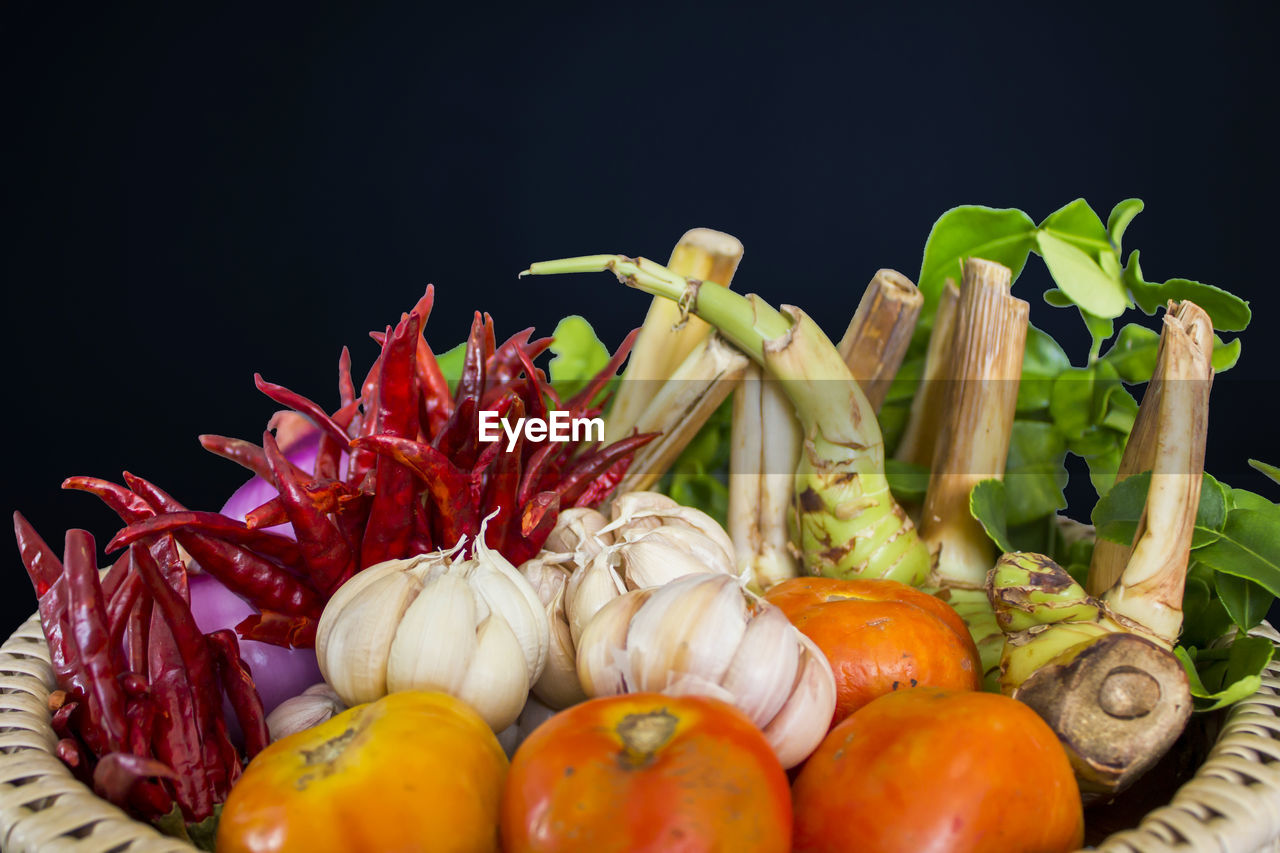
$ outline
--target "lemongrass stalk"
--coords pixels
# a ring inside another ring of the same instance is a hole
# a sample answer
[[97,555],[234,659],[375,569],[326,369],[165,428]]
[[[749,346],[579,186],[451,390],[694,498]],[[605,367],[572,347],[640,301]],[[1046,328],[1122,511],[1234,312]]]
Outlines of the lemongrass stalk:
[[947,389],[928,487],[921,516],[920,534],[935,556],[935,584],[966,589],[983,589],[987,573],[995,560],[994,545],[969,509],[969,496],[973,486],[983,479],[1003,477],[1011,436],[1027,328],[1028,303],[1010,296],[1011,272],[1006,266],[971,258],[964,265],[964,280],[957,310]]
[[1181,630],[1183,593],[1201,489],[1207,433],[1209,393],[1213,374],[1212,365],[1213,327],[1206,313],[1191,302],[1171,304],[1165,315],[1158,357],[1162,389],[1158,394],[1150,485],[1130,556],[1119,579],[1102,596],[1113,611],[1145,626],[1171,649]]
[[1007,634],[1000,666],[1000,690],[1032,707],[1058,735],[1070,759],[1083,794],[1089,799],[1121,792],[1162,756],[1184,728],[1192,706],[1187,676],[1179,661],[1139,624],[1111,611],[1103,601],[1090,595],[1050,558],[1033,553],[1003,554],[988,576],[989,594],[998,621]]
[[704,338],[672,372],[656,392],[634,425],[641,433],[658,432],[659,437],[638,450],[615,494],[647,490],[660,479],[691,439],[738,384],[749,360],[717,335],[711,335]]
[[799,560],[789,547],[788,520],[794,490],[794,474],[800,455],[802,440],[801,428],[787,399],[775,382],[765,380],[759,366],[751,363],[735,393],[731,437],[727,530],[734,544],[740,574],[754,591],[760,592],[781,581],[799,575]]
[[884,472],[884,447],[873,409],[832,343],[812,320],[795,306],[784,306],[780,313],[755,295],[744,297],[712,282],[694,283],[647,259],[610,255],[597,255],[534,264],[524,274],[549,274],[610,270],[629,286],[672,300],[684,299],[690,310],[716,327],[721,334],[760,364],[789,397],[803,428],[804,443],[795,481],[797,543],[808,571],[840,577],[887,577],[918,585],[927,576],[929,557],[908,517],[891,495]]
[[837,348],[854,377],[859,381],[873,409],[879,411],[888,393],[890,385],[904,358],[923,304],[923,295],[907,277],[891,269],[880,269],[874,276],[864,292],[854,316]]
[[1012,430],[1025,341],[1029,305],[1010,295],[1011,274],[1009,268],[980,259],[969,259],[964,264],[963,283],[954,315],[951,349],[942,383],[946,392],[941,408],[929,482],[920,517],[920,534],[934,559],[930,585],[950,592],[945,596],[963,617],[980,654],[985,684],[994,683],[1005,639],[995,620],[985,590],[986,577],[996,558],[994,545],[969,508],[970,491],[982,479],[1003,477]]
[[947,279],[941,295],[927,347],[920,386],[912,403],[906,426],[895,453],[897,459],[927,468],[931,467],[948,384],[946,380],[950,365],[950,356],[954,335],[955,312],[959,299],[959,290],[952,279]]
[[[627,368],[606,422],[606,441],[616,441],[630,434],[659,386],[710,334],[710,326],[699,318],[691,316],[669,300],[655,296],[629,357]],[[689,278],[714,281],[729,286],[744,251],[741,242],[729,234],[705,228],[695,228],[686,232],[674,248],[667,267]]]

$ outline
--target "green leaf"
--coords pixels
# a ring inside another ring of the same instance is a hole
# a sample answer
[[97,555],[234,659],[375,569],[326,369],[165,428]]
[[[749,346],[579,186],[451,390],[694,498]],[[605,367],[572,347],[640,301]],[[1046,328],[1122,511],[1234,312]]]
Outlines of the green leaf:
[[1248,509],[1266,512],[1274,510],[1275,504],[1266,498],[1247,490],[1232,487],[1229,491],[1229,501],[1230,509]]
[[1143,210],[1145,204],[1139,199],[1131,198],[1119,202],[1112,210],[1108,218],[1107,227],[1107,233],[1114,248],[1117,253],[1121,251],[1123,234],[1134,217]]
[[1075,304],[1065,292],[1057,288],[1052,288],[1045,291],[1043,295],[1044,301],[1051,306],[1060,308],[1071,307]]
[[1252,580],[1273,595],[1280,595],[1280,507],[1272,505],[1267,509],[1245,509],[1237,507],[1228,514],[1220,538],[1196,552],[1196,558],[1217,571]]
[[465,359],[466,342],[462,342],[444,353],[436,356],[437,363],[444,377],[448,383],[451,393],[456,391],[456,385],[460,379]]
[[1091,338],[1091,344],[1088,357],[1090,363],[1096,360],[1103,344],[1114,335],[1114,319],[1097,317],[1080,307],[1079,311]]
[[1218,572],[1214,579],[1218,596],[1233,622],[1243,631],[1248,631],[1257,626],[1266,616],[1269,608],[1274,599],[1267,591],[1250,580]]
[[1065,440],[1052,424],[1038,421],[1015,420],[1011,431],[1010,444],[1003,484],[1008,525],[1019,526],[1053,514],[1067,506],[1064,490],[1069,478],[1064,465],[1066,450]]
[[982,526],[993,543],[1004,553],[1014,550],[1008,537],[1005,492],[1003,482],[995,479],[985,479],[975,484],[970,493],[969,504],[970,513]]
[[562,397],[576,392],[608,364],[610,355],[607,349],[596,336],[589,322],[579,315],[570,315],[559,321],[553,334],[554,338],[549,350],[554,354],[548,365],[550,382]]
[[1108,275],[1091,256],[1076,245],[1048,231],[1041,230],[1036,233],[1036,245],[1058,287],[1068,295],[1077,306],[1096,317],[1107,319],[1119,316],[1128,306],[1128,295],[1122,282]]
[[1248,464],[1256,470],[1263,474],[1274,482],[1280,484],[1280,468],[1254,459],[1249,459]]
[[1113,344],[1102,358],[1112,366],[1124,381],[1131,384],[1149,381],[1156,367],[1159,338],[1159,333],[1142,325],[1130,323],[1122,327]]
[[930,472],[929,468],[890,457],[885,459],[885,471],[891,492],[899,502],[922,502],[926,494]]
[[1165,306],[1168,300],[1190,300],[1207,312],[1215,329],[1219,331],[1243,331],[1252,319],[1248,302],[1220,288],[1186,279],[1170,279],[1162,284],[1145,281],[1142,275],[1138,250],[1133,250],[1123,271],[1123,279],[1139,308],[1149,315],[1153,315],[1160,308]]
[[1046,217],[1037,228],[1042,232],[1046,232],[1080,249],[1091,257],[1096,256],[1103,252],[1115,254],[1107,231],[1097,215],[1083,198],[1078,198]]
[[[1120,481],[1095,504],[1092,516],[1098,537],[1127,546],[1132,544],[1137,531],[1138,523],[1144,508],[1151,477],[1150,472],[1143,472]],[[1203,473],[1200,496],[1192,542],[1192,549],[1203,549],[1196,554],[1198,559],[1203,559],[1203,552],[1213,547],[1220,540],[1229,524],[1224,487],[1210,475]]]
[[1188,675],[1190,691],[1195,700],[1196,711],[1207,712],[1228,706],[1255,693],[1261,685],[1261,679],[1259,675],[1246,676],[1214,691],[1206,687],[1197,668],[1196,663],[1182,646],[1174,648],[1174,653],[1182,664]]
[[1215,334],[1214,339],[1214,347],[1211,359],[1212,366],[1215,373],[1222,373],[1234,367],[1239,359],[1242,344],[1239,338],[1234,339],[1228,343],[1224,343],[1220,337]]
[[[1102,358],[1112,366],[1126,383],[1135,384],[1150,381],[1156,366],[1160,336],[1158,332],[1137,324],[1127,324],[1121,330],[1114,343]],[[1216,334],[1212,362],[1215,372],[1221,373],[1233,367],[1238,360],[1242,344],[1238,338],[1226,344]]]
[[1196,560],[1193,552],[1184,587],[1183,604],[1184,619],[1181,641],[1184,645],[1204,647],[1221,637],[1231,628],[1233,621],[1220,600],[1214,593],[1216,576],[1212,569]]
[[1095,492],[1098,497],[1105,495],[1114,485],[1123,453],[1123,437],[1109,431],[1102,431],[1104,435],[1116,436],[1108,446],[1084,457],[1088,467],[1090,480]]
[[934,224],[926,244],[920,273],[917,282],[928,306],[935,306],[946,278],[950,277],[958,283],[962,280],[962,263],[964,259],[976,257],[1002,264],[1010,269],[1014,280],[1019,276],[1033,247],[1036,233],[1035,223],[1021,210],[969,205],[953,208],[942,215]]
[[1060,345],[1048,334],[1034,326],[1028,326],[1021,378],[1018,390],[1017,411],[1021,413],[1048,408],[1054,380],[1064,370],[1070,368],[1070,361]]
[[1079,438],[1092,423],[1093,385],[1096,373],[1091,366],[1084,368],[1070,368],[1061,372],[1053,384],[1050,400],[1049,410],[1055,424],[1061,433],[1068,439]]

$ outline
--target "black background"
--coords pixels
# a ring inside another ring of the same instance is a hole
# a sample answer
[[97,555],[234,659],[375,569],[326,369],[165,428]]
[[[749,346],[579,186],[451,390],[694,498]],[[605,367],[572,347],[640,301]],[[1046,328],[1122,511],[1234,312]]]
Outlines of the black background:
[[[1177,275],[1216,283],[1250,299],[1255,313],[1240,365],[1215,385],[1208,466],[1220,479],[1274,496],[1277,490],[1243,464],[1250,455],[1277,462],[1271,425],[1280,302],[1274,267],[1276,8],[1201,6],[1195,13],[1105,5],[865,8],[683,9],[643,3],[610,12],[582,3],[531,4],[523,10],[367,6],[339,12],[278,6],[89,10],[50,3],[8,3],[1,14],[4,101],[3,362],[6,509],[20,509],[53,542],[67,526],[89,527],[103,542],[117,525],[96,499],[57,488],[72,473],[118,478],[124,468],[155,480],[194,508],[216,509],[243,477],[239,468],[202,452],[194,437],[207,431],[257,440],[274,405],[252,387],[254,371],[332,405],[339,347],[351,344],[360,374],[372,358],[364,333],[395,321],[433,281],[439,290],[427,336],[440,352],[464,337],[472,309],[491,311],[502,335],[531,324],[548,333],[566,312],[586,314],[611,346],[641,320],[648,300],[602,276],[517,281],[515,274],[532,260],[613,251],[664,258],[684,229],[700,224],[734,232],[748,247],[735,287],[803,306],[838,337],[873,271],[887,265],[915,276],[931,222],[961,202],[1021,207],[1037,219],[1080,195],[1102,213],[1130,195],[1148,203],[1125,237],[1153,281]],[[1088,346],[1076,315],[1043,305],[1044,268],[1035,260],[1015,291],[1032,301],[1032,321],[1063,339],[1079,364]],[[3,582],[3,634],[34,609],[34,595],[13,556]],[[1084,478],[1070,494],[1087,509],[1092,494]]]

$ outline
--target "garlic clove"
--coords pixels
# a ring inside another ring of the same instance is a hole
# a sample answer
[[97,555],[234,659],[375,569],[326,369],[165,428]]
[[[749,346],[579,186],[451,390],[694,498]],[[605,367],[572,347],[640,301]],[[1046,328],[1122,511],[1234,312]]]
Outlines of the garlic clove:
[[578,678],[576,660],[576,651],[564,610],[564,589],[562,588],[548,607],[548,617],[550,629],[550,650],[546,667],[532,689],[534,695],[549,707],[557,709],[565,708],[586,698]]
[[571,507],[560,512],[553,528],[544,543],[544,548],[553,552],[573,554],[579,565],[583,565],[607,546],[613,544],[613,534],[601,532],[608,522],[604,515],[594,509],[583,507]]
[[803,648],[796,681],[787,702],[763,730],[784,768],[795,766],[808,757],[826,735],[833,719],[836,701],[834,677],[827,659],[809,638],[796,632]]
[[391,692],[408,689],[437,690],[457,696],[459,688],[473,664],[477,646],[476,624],[484,617],[469,584],[458,573],[450,573],[437,578],[423,588],[404,613],[399,622],[386,664],[386,689]]
[[313,727],[344,711],[347,707],[340,697],[327,683],[321,682],[306,689],[300,694],[286,700],[276,707],[265,719],[272,742]]
[[658,590],[650,588],[627,592],[605,605],[587,624],[577,644],[577,673],[582,688],[588,698],[625,693],[630,689],[630,666],[625,651],[629,627],[635,614]]
[[698,574],[679,579],[655,590],[653,595],[635,615],[627,633],[625,647],[630,661],[632,690],[661,692],[680,676],[685,676],[685,692],[691,691],[689,681],[700,680],[709,685],[718,685],[728,670],[746,629],[746,609],[743,592],[733,577],[717,574]]
[[666,526],[627,540],[625,544],[618,546],[624,562],[623,578],[630,588],[662,585],[674,579],[698,572],[716,572],[736,576],[737,570],[730,554],[725,552],[713,540],[690,528]]
[[487,518],[476,537],[473,562],[475,566],[471,573],[472,581],[477,591],[492,608],[503,615],[520,642],[528,663],[527,677],[530,684],[536,681],[545,667],[550,646],[548,621],[545,608],[534,589],[515,567],[497,551],[488,547],[484,540]]
[[569,558],[568,554],[559,554],[544,550],[534,557],[522,563],[519,569],[520,574],[528,581],[544,608],[549,608],[552,602],[563,590],[570,575],[570,570],[566,563]]
[[531,586],[504,558],[501,563],[489,558],[491,554],[482,554],[468,570],[469,579],[475,593],[483,600],[490,610],[504,620],[520,644],[526,663],[526,679],[530,684],[538,679],[545,667],[550,648],[548,618],[544,607]]
[[789,697],[796,678],[802,648],[797,640],[798,632],[779,608],[762,601],[757,601],[755,614],[748,623],[745,632],[721,685],[735,698],[731,701],[761,728],[774,719]]
[[357,573],[340,587],[327,602],[318,625],[315,646],[317,657],[323,657],[326,651],[330,633],[339,613],[366,588],[383,577],[402,570],[402,561],[390,560],[369,567]]
[[584,568],[573,573],[567,581],[565,595],[565,608],[575,649],[581,640],[581,635],[587,624],[604,606],[624,593],[626,589],[615,566],[621,559],[617,552],[618,546],[613,546],[599,554]]
[[483,622],[475,633],[476,644],[474,657],[454,695],[475,709],[495,732],[501,731],[514,723],[523,707],[529,692],[526,662],[526,649],[505,619],[495,613]]
[[333,616],[322,655],[319,648],[317,658],[322,675],[348,706],[374,701],[384,695],[388,690],[387,661],[393,655],[402,616],[407,614],[421,588],[416,579],[401,572],[387,572],[365,585],[362,594],[352,599]]

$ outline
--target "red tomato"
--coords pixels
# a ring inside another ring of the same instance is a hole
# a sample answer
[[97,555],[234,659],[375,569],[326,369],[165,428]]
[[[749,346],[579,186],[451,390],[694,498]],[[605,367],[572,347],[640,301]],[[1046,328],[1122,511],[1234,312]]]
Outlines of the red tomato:
[[791,807],[786,775],[762,733],[740,712],[726,703],[701,697],[630,694],[594,699],[563,711],[534,731],[513,757],[502,804],[501,831],[505,853],[532,851],[590,851],[596,853],[635,851],[713,851],[765,853],[790,849]]

